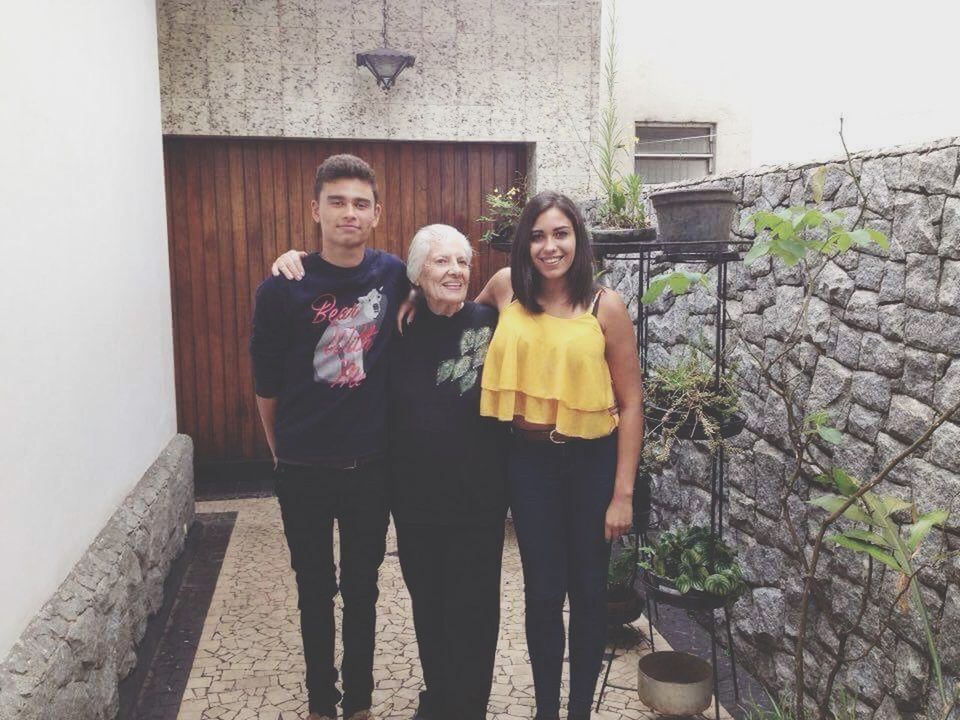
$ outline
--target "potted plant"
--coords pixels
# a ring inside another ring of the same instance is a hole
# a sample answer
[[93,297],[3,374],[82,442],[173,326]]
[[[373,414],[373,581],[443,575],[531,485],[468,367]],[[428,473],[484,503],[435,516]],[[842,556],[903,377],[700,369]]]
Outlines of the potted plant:
[[714,445],[741,432],[747,418],[739,410],[739,395],[729,370],[716,377],[713,366],[707,364],[701,353],[695,351],[673,365],[651,370],[647,379],[644,413],[649,434],[660,437],[661,455],[668,453],[675,439],[705,440]]
[[617,34],[616,1],[610,4],[607,47],[603,70],[606,89],[606,101],[600,113],[599,138],[596,144],[597,162],[594,167],[603,191],[603,195],[594,213],[594,222],[590,229],[595,251],[598,256],[620,252],[631,252],[637,244],[656,240],[656,230],[650,227],[643,201],[643,186],[641,178],[635,173],[624,175],[618,170],[617,156],[628,149],[622,135],[615,99],[616,78]]
[[608,570],[607,593],[607,616],[609,625],[623,625],[634,621],[641,615],[640,598],[634,587],[637,571],[638,551],[633,539],[627,538],[622,542],[617,544],[611,557]]
[[699,600],[703,607],[719,607],[734,601],[746,590],[742,569],[737,559],[735,550],[711,533],[710,527],[692,526],[687,528],[661,532],[652,544],[639,548],[639,567],[644,569],[644,583],[663,594],[686,597],[693,608]]
[[481,242],[488,243],[493,249],[503,252],[509,252],[516,223],[527,200],[526,184],[524,178],[518,176],[517,181],[508,189],[502,192],[498,187],[485,195],[485,202],[487,206],[487,214],[477,218],[478,222],[488,223],[492,226],[486,230],[480,238]]

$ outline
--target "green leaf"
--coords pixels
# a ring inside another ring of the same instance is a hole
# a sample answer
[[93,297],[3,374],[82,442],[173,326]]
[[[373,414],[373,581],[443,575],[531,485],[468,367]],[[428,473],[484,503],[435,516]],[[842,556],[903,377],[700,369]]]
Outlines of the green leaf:
[[762,257],[768,254],[770,247],[770,242],[766,241],[756,241],[754,244],[744,257],[744,263],[749,264]]
[[691,283],[689,278],[679,273],[673,273],[668,277],[667,282],[670,289],[673,294],[678,295],[687,291]]
[[914,507],[912,503],[892,495],[886,495],[881,497],[886,509],[888,516],[896,512]]
[[861,247],[869,244],[872,240],[869,231],[862,228],[849,233],[853,243]]
[[467,329],[462,334],[459,345],[461,354],[468,354],[476,345],[477,336],[475,330],[471,329]]
[[442,361],[438,367],[436,383],[439,384],[451,378],[456,362],[454,359]]
[[833,471],[833,477],[835,486],[843,496],[848,497],[852,496],[859,488],[859,484],[843,470],[836,467]]
[[898,572],[902,572],[900,565],[891,554],[872,544],[840,534],[830,536],[826,539],[849,549],[860,552],[864,552]]
[[837,249],[843,252],[847,251],[851,246],[853,242],[852,234],[846,231],[841,231],[836,233],[830,238],[830,242],[836,245]]
[[871,229],[867,229],[867,233],[869,234],[871,240],[885,250],[889,250],[889,242],[887,236],[882,232]]
[[[838,511],[842,506],[846,504],[847,499],[839,495],[828,494],[812,499],[807,503],[821,508],[832,514]],[[853,504],[844,511],[843,516],[850,520],[881,527],[881,523],[873,519],[855,504]]]
[[889,544],[882,536],[865,530],[857,529],[851,529],[840,534],[843,536],[863,541],[883,548],[892,549]]
[[667,278],[659,277],[650,281],[647,291],[641,296],[641,302],[645,305],[649,305],[656,301],[663,293],[667,286]]
[[814,202],[818,204],[823,203],[823,192],[827,168],[824,166],[820,166],[811,174],[811,188]]
[[459,381],[459,386],[460,394],[462,395],[474,386],[478,378],[478,374],[476,370],[469,370]]
[[817,432],[822,439],[829,443],[836,445],[841,443],[843,438],[842,433],[834,428],[825,426],[817,426]]
[[923,515],[914,523],[908,526],[909,532],[907,544],[911,553],[915,552],[926,536],[935,526],[943,523],[947,520],[949,513],[943,510],[934,510]]
[[465,356],[456,360],[452,373],[453,379],[459,379],[465,375],[470,370],[471,362],[471,357]]

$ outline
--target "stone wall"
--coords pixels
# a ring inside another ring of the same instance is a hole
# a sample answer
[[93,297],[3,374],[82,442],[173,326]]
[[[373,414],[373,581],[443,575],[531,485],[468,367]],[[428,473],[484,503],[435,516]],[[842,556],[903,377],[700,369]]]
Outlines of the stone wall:
[[[889,254],[868,247],[828,264],[815,290],[803,363],[808,408],[825,407],[845,439],[832,453],[834,463],[865,479],[917,437],[936,414],[960,398],[960,190],[957,138],[925,146],[860,154],[855,157],[869,201],[868,225],[890,236]],[[742,405],[749,417],[746,431],[734,440],[727,473],[729,539],[740,551],[751,590],[733,608],[735,642],[739,654],[770,689],[793,687],[793,653],[801,587],[798,560],[780,514],[779,490],[790,469],[782,404],[752,381],[743,350],[746,346],[761,354],[777,350],[803,296],[795,274],[764,260],[748,267],[733,262],[728,273],[731,356],[742,359]],[[861,701],[857,717],[892,718],[927,707],[927,663],[921,630],[909,612],[894,615],[894,629],[841,679]],[[669,187],[719,186],[734,190],[741,202],[733,233],[749,239],[740,222],[754,211],[812,202],[808,181],[815,168],[827,164],[824,206],[856,216],[857,192],[836,161],[762,168],[743,174],[711,178],[709,182],[674,184]],[[940,428],[916,455],[898,467],[882,490],[915,501],[922,512],[939,506],[954,511],[944,542],[950,550],[960,549],[960,417]],[[865,572],[859,556],[831,549],[816,593],[808,670],[813,687],[822,686],[824,670],[840,632],[855,615]],[[706,451],[686,442],[677,463],[656,480],[655,499],[669,523],[709,521],[709,474]],[[703,335],[712,340],[712,297],[702,292],[655,305],[649,325],[651,368]],[[947,675],[960,675],[960,560],[952,559],[942,571],[922,574],[923,591],[939,631],[939,645]],[[636,263],[620,262],[613,265],[612,282],[625,294],[636,297]],[[872,602],[863,631],[851,641],[855,653],[877,637],[880,608]],[[812,532],[823,513],[794,503],[799,526]],[[894,592],[894,579],[887,575],[878,594],[888,607]]]
[[121,505],[56,592],[24,631],[0,666],[0,716],[5,720],[113,720],[118,710],[118,684],[136,665],[136,646],[144,634],[148,617],[162,605],[163,585],[172,561],[180,554],[194,513],[192,440],[183,434],[175,437]]
[[391,91],[381,92],[369,70],[356,67],[355,54],[381,46],[381,0],[182,0],[158,1],[161,91],[165,134],[367,139],[525,141],[537,143],[533,166],[536,186],[554,188],[585,198],[591,177],[586,143],[591,141],[599,98],[600,0],[541,0],[535,3],[500,0],[394,0],[388,3],[387,36],[390,46],[416,55],[415,67],[403,71]]

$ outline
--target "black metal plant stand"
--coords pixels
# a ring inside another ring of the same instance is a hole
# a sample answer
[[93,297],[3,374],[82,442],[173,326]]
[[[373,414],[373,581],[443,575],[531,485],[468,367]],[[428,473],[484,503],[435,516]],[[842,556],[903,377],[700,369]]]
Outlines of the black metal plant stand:
[[[639,265],[637,337],[638,351],[644,376],[648,370],[648,314],[640,299],[650,282],[650,272],[653,265],[688,264],[703,265],[706,271],[716,266],[716,299],[714,317],[715,334],[713,363],[715,386],[718,390],[725,370],[727,274],[727,262],[740,260],[740,250],[718,251],[716,242],[702,243],[704,251],[696,251],[695,243],[684,241],[683,252],[672,252],[670,244],[656,242],[620,247],[613,245],[593,249],[598,259],[612,255],[628,260],[635,259]],[[717,630],[714,611],[722,607],[730,657],[735,700],[739,703],[739,683],[728,607],[722,599],[708,594],[678,593],[645,572],[641,577],[645,602],[651,651],[655,650],[651,609],[661,603],[682,609],[706,611],[710,618],[709,627],[713,670],[715,718],[720,719],[719,676],[717,658]],[[724,447],[721,442],[711,456],[711,534],[722,541],[724,528],[725,470]],[[597,701],[598,710],[606,687],[615,687],[608,682],[610,670],[617,648],[614,642]],[[638,532],[635,526],[633,533],[635,553],[640,542],[647,543],[646,531]],[[731,431],[734,435],[742,429],[742,424]],[[750,244],[731,241],[733,246]]]

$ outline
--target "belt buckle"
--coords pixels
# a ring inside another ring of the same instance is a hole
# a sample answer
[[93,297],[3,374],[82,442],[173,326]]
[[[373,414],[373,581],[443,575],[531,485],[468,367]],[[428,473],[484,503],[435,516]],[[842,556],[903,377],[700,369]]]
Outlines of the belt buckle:
[[559,439],[555,438],[556,429],[555,427],[548,432],[548,438],[550,441],[552,443],[560,445],[561,444],[566,444],[567,440],[565,439]]
[[354,457],[351,463],[342,468],[344,470],[357,470],[360,466],[359,462],[359,458]]

